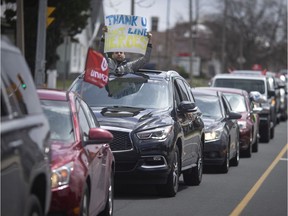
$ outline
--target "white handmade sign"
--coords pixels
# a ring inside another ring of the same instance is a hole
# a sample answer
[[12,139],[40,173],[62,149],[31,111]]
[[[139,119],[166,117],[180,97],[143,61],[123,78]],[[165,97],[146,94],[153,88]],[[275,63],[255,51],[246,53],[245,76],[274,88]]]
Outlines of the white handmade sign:
[[105,39],[104,52],[116,52],[118,51],[145,54],[146,49],[148,41],[147,32],[147,19],[143,17],[138,16],[124,15],[109,15],[105,17],[105,24],[108,30],[105,34]]

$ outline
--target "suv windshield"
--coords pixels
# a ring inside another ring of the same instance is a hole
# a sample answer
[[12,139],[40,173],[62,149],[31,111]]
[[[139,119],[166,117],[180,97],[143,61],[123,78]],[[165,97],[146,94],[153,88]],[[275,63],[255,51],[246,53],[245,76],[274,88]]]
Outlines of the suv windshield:
[[171,103],[169,100],[169,88],[167,82],[163,80],[154,80],[141,77],[130,77],[128,78],[121,77],[110,79],[108,83],[105,87],[101,88],[86,82],[77,82],[71,90],[80,93],[89,106],[94,107],[124,106],[128,107],[143,108],[164,108],[168,107]]
[[261,94],[265,94],[265,84],[263,80],[237,79],[224,79],[216,78],[214,86],[217,87],[225,87],[242,89],[248,91],[246,92],[257,91],[261,93]]

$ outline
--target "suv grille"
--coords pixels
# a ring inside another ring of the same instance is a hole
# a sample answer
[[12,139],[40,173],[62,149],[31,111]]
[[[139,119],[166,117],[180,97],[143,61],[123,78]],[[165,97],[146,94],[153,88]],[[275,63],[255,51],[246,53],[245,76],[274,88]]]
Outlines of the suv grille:
[[115,131],[109,131],[113,134],[114,138],[112,142],[110,143],[110,147],[112,151],[120,151],[131,150],[133,148],[130,140],[129,133],[125,132]]

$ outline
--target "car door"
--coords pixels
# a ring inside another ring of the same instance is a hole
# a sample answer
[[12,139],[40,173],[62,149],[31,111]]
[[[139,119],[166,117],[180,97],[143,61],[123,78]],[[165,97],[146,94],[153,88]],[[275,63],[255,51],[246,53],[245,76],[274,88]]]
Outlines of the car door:
[[[195,145],[197,145],[195,134],[194,135],[193,120],[194,116],[193,116],[192,112],[186,113],[177,112],[177,120],[182,130],[183,134],[183,149],[182,160],[183,166],[190,165],[193,161],[196,156]],[[175,79],[174,85],[175,93],[177,100],[177,105],[178,107],[180,103],[184,101],[190,101],[191,103],[188,92],[186,89],[182,80],[178,78],[179,79]]]
[[237,144],[239,137],[239,131],[238,124],[236,119],[229,119],[228,117],[228,113],[231,112],[232,112],[232,108],[231,108],[229,103],[225,97],[223,96],[222,95],[222,100],[225,112],[225,119],[228,130],[229,135],[230,139],[230,148],[229,146],[230,152],[230,157],[236,153],[237,149]]
[[[88,144],[90,145],[85,145],[84,150],[87,155],[89,161],[88,170],[91,180],[90,206],[89,207],[91,213],[94,212],[106,201],[104,188],[105,186],[103,180],[105,176],[105,168],[103,165],[104,156],[103,151],[103,144]],[[83,140],[84,142],[88,140],[89,129],[97,127],[92,114],[86,103],[79,99],[78,100],[79,106],[78,104],[79,110],[79,121],[82,133]]]

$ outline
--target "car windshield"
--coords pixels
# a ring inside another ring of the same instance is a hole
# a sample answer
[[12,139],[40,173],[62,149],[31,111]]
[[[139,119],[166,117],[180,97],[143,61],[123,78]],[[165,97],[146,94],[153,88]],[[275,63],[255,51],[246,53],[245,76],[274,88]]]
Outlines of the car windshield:
[[232,111],[239,112],[246,112],[247,110],[247,109],[244,96],[236,94],[223,93],[225,94],[224,95],[230,104],[230,105],[232,109]]
[[90,107],[101,107],[120,106],[140,108],[166,108],[172,103],[169,98],[169,88],[167,82],[163,80],[155,80],[139,78],[114,78],[116,79],[111,79],[105,87],[101,88],[86,82],[82,82],[82,79],[79,79],[77,83],[73,86],[71,90],[79,93],[87,103]]
[[222,117],[222,115],[219,98],[215,96],[198,95],[194,94],[194,95],[196,102],[197,105],[201,111],[204,117],[205,116],[211,118],[218,119]]
[[246,92],[257,91],[261,93],[261,94],[265,94],[265,84],[263,80],[245,79],[225,79],[217,78],[215,81],[214,86],[217,87],[224,87],[242,89],[248,91]]
[[50,139],[52,140],[56,140],[61,141],[65,143],[70,143],[74,141],[75,141],[73,128],[69,106],[68,102],[66,101],[41,100],[41,104],[45,114],[47,117],[50,125],[51,131]]

